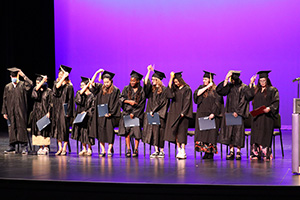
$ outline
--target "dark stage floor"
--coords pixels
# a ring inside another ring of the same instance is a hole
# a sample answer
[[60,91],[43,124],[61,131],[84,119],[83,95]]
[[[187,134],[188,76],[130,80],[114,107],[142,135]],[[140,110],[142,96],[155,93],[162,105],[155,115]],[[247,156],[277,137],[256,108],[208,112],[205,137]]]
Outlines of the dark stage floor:
[[1,133],[0,154],[0,179],[21,180],[39,180],[89,182],[122,183],[138,183],[161,184],[190,184],[213,185],[250,185],[255,186],[259,185],[280,186],[296,186],[300,185],[300,176],[293,175],[291,171],[291,131],[283,131],[283,140],[285,157],[282,159],[279,138],[276,138],[276,158],[270,162],[258,161],[251,161],[246,158],[246,152],[243,148],[241,161],[226,161],[225,144],[223,147],[223,157],[221,158],[220,148],[218,153],[213,160],[202,160],[197,152],[197,159],[194,158],[193,143],[193,137],[188,137],[187,156],[187,160],[178,160],[174,157],[175,153],[173,144],[171,144],[171,154],[169,158],[168,153],[168,148],[165,149],[166,153],[166,158],[149,158],[149,145],[146,146],[146,156],[143,155],[143,143],[140,144],[138,158],[126,158],[124,155],[124,138],[122,138],[122,153],[120,157],[119,152],[119,137],[116,135],[115,150],[115,155],[111,158],[106,157],[102,158],[98,157],[97,146],[94,146],[94,152],[92,157],[80,156],[76,155],[76,142],[71,140],[71,145],[72,153],[65,156],[55,156],[54,151],[56,150],[55,139],[51,147],[53,152],[48,156],[39,155],[3,154],[3,150],[7,148],[8,139],[6,133]]

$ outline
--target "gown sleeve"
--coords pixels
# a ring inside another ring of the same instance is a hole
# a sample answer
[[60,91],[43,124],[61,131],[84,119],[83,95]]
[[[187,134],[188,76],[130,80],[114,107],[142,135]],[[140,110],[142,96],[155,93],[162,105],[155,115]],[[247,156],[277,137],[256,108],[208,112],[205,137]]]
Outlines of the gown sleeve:
[[251,101],[254,99],[255,93],[255,89],[253,85],[251,88],[247,86],[245,90],[245,96],[247,101]]
[[131,112],[135,115],[134,116],[139,118],[142,119],[145,107],[146,99],[145,94],[143,90],[141,90],[141,97],[139,102],[136,106],[135,105],[133,111]]
[[41,94],[40,90],[36,91],[35,87],[36,88],[35,86],[34,89],[32,91],[31,98],[35,100],[39,100],[41,98]]
[[119,101],[120,105],[122,108],[123,110],[124,108],[124,102],[127,98],[128,94],[128,88],[126,85],[123,89],[121,94],[120,95]]
[[244,91],[248,88],[247,87],[246,85],[242,86],[241,85],[241,90],[239,95],[240,95],[239,99],[239,103],[237,108],[236,109],[236,113],[241,116],[245,118],[247,118],[249,113],[248,114],[249,106],[248,101],[247,101],[245,93],[247,93]]
[[173,85],[172,84],[172,88],[167,87],[166,92],[167,97],[168,99],[172,99],[175,98],[175,89]]
[[272,86],[271,93],[271,103],[268,107],[270,108],[270,111],[274,116],[278,114],[279,112],[279,93],[277,89],[273,87]]
[[80,91],[78,91],[76,92],[75,101],[76,105],[84,106],[84,101],[82,95],[80,95]]
[[149,98],[152,91],[152,85],[150,81],[148,80],[147,84],[146,85],[145,83],[143,88],[145,93],[145,97],[148,98]]
[[181,113],[185,116],[192,118],[193,117],[192,108],[192,92],[190,88],[188,88],[184,93],[183,108]]
[[7,91],[8,93],[7,89],[8,91],[8,86],[5,86],[3,94],[3,101],[1,114],[4,115],[4,114],[8,114],[7,105]]
[[68,85],[67,88],[67,102],[65,103],[68,103],[67,112],[67,116],[72,117],[74,116],[75,112],[74,96],[74,92],[73,87],[72,85]]
[[223,80],[221,83],[219,83],[216,89],[216,90],[219,95],[224,96],[228,95],[230,91],[230,83],[226,83],[228,84],[225,86],[223,86],[224,82]]
[[120,115],[120,105],[118,101],[119,101],[120,91],[119,89],[115,87],[113,92],[110,98],[111,98],[109,104],[110,104],[109,108],[109,112],[112,116],[119,117]]
[[156,112],[159,111],[168,104],[167,93],[166,95],[166,90],[162,90],[164,91],[162,92],[158,101],[154,106],[152,112]]
[[26,75],[24,78],[24,87],[25,91],[29,92],[32,87],[33,87],[33,83],[32,80],[30,80]]
[[202,101],[203,99],[203,95],[197,96],[199,95],[197,95],[199,90],[203,88],[203,86],[199,86],[198,89],[196,89],[193,95],[193,99],[195,104],[199,105]]

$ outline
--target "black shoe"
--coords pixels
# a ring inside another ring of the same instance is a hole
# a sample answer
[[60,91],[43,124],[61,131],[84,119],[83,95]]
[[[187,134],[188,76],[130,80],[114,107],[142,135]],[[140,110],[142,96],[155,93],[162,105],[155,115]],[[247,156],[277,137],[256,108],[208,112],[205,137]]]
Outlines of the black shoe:
[[201,158],[204,159],[208,159],[209,155],[208,153],[205,153],[203,157]]
[[28,155],[28,151],[27,147],[24,147],[22,151],[22,155]]
[[226,156],[226,160],[234,160],[234,152],[233,151],[229,151],[231,152]]
[[105,157],[106,153],[101,153],[100,152],[99,157]]
[[15,153],[15,148],[11,147],[3,152],[5,153],[3,154],[6,154]]
[[207,159],[213,159],[214,155],[213,153],[208,153],[208,155]]
[[236,155],[236,160],[241,160],[241,152],[237,152]]
[[137,157],[138,155],[138,151],[139,150],[135,149],[132,155],[133,157]]
[[126,153],[126,157],[131,157],[131,149],[128,149]]

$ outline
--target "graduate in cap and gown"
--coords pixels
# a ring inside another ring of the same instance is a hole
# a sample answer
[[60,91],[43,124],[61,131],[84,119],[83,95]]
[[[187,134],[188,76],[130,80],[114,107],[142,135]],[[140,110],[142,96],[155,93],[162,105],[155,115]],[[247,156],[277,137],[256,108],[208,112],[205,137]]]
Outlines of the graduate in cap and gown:
[[[233,160],[234,158],[237,160],[241,160],[241,148],[243,148],[245,142],[244,119],[248,117],[249,113],[249,104],[245,97],[245,92],[247,87],[240,79],[240,71],[236,71],[230,70],[227,74],[224,81],[223,81],[218,85],[216,90],[219,95],[223,96],[227,96],[226,100],[225,113],[233,113],[234,118],[239,116],[242,117],[242,125],[226,125],[225,115],[222,120],[221,129],[219,137],[219,142],[223,144],[229,145],[230,149],[229,153],[226,157],[227,160]],[[234,147],[237,147],[236,157],[235,154]]]
[[277,89],[273,87],[269,78],[269,73],[272,71],[259,71],[257,74],[259,75],[259,79],[257,85],[255,86],[256,75],[252,76],[249,87],[246,93],[247,100],[252,100],[253,110],[258,109],[263,106],[262,112],[259,114],[253,117],[251,128],[251,138],[250,142],[251,146],[251,152],[250,159],[263,159],[268,161],[272,159],[271,145],[272,141],[272,137],[274,129],[274,121],[277,119],[279,111],[279,93]]
[[52,91],[48,86],[47,82],[49,78],[45,75],[36,74],[37,76],[36,81],[36,85],[33,89],[31,95],[31,97],[34,101],[33,109],[30,116],[31,116],[31,132],[33,136],[33,145],[39,145],[40,147],[38,151],[37,152],[38,155],[45,155],[49,154],[49,149],[48,147],[50,144],[51,125],[49,125],[42,130],[40,132],[37,126],[36,122],[45,116],[45,115],[50,119],[52,112]]
[[182,77],[182,72],[176,72],[178,73],[171,72],[170,77],[169,83],[167,89],[167,98],[171,100],[170,107],[166,123],[165,136],[165,140],[171,142],[176,143],[178,148],[178,154],[175,156],[180,159],[186,159],[185,145],[187,144],[187,135],[189,120],[193,118],[193,114],[192,91],[188,84],[186,84]]
[[[217,143],[218,133],[220,125],[221,115],[224,108],[222,96],[218,95],[216,91],[216,86],[213,80],[215,74],[210,72],[204,71],[203,80],[203,84],[198,87],[195,91],[193,96],[195,104],[197,104],[196,120],[195,125],[195,134],[194,138],[195,142],[195,150],[205,152],[203,159],[213,159],[214,154],[217,153]],[[202,117],[207,117],[211,120],[215,120],[216,124],[216,128],[207,130],[200,130],[198,119],[198,118]]]
[[74,117],[75,108],[74,99],[74,91],[73,86],[69,78],[69,74],[71,71],[73,69],[67,66],[61,65],[59,69],[58,77],[56,81],[54,81],[53,90],[52,88],[53,94],[53,98],[52,125],[52,137],[57,139],[59,148],[55,155],[66,155],[66,150],[69,140],[69,129],[72,124],[72,121]]
[[[141,128],[143,121],[144,112],[146,99],[144,91],[140,84],[140,82],[144,76],[139,73],[133,70],[132,69],[129,85],[125,86],[120,96],[119,102],[123,111],[119,123],[119,135],[124,135],[126,138],[126,144],[127,148],[126,157],[131,157],[130,141],[130,137],[135,138],[134,150],[132,154],[133,158],[134,157],[138,156],[138,150],[139,140],[142,139],[142,132]],[[138,118],[141,126],[125,127],[125,126],[123,117],[129,115],[131,119]]]
[[89,89],[89,78],[85,77],[81,77],[81,85],[80,83],[81,90],[77,91],[76,94],[75,98],[75,102],[77,106],[76,111],[76,117],[78,114],[82,114],[86,113],[84,118],[82,122],[80,123],[73,123],[72,129],[72,133],[71,138],[80,141],[82,144],[82,150],[83,151],[79,152],[80,157],[82,155],[92,156],[92,147],[95,143],[95,139],[91,135],[91,128],[92,118],[94,111],[94,96]]
[[[100,157],[104,157],[106,154],[105,143],[108,143],[108,147],[107,156],[113,156],[113,146],[115,137],[115,133],[114,128],[118,126],[118,120],[121,114],[119,101],[120,91],[113,83],[113,79],[115,75],[114,73],[101,69],[95,73],[92,79],[91,83],[91,88],[90,90],[94,93],[95,97],[95,111],[93,116],[92,127],[92,134],[97,138],[100,143],[101,149]],[[98,114],[97,106],[103,104],[107,104],[107,108],[108,112],[103,116],[99,117],[99,112]],[[93,83],[98,73],[100,73],[99,78],[99,82],[103,79],[103,83]]]
[[[4,89],[2,110],[1,112],[4,118],[7,120],[9,137],[9,148],[3,152],[5,153],[15,153],[15,144],[21,144],[23,155],[28,153],[27,145],[28,141],[27,134],[27,127],[28,95],[33,86],[33,82],[19,69],[14,67],[13,68],[9,68],[6,70],[10,71],[11,82],[6,85]],[[23,77],[24,81],[19,80],[20,76]]]
[[[149,65],[147,68],[148,71],[144,81],[144,88],[145,94],[148,99],[145,116],[144,115],[143,134],[143,142],[155,146],[155,152],[150,155],[151,158],[156,157],[165,157],[164,148],[164,134],[166,123],[166,117],[169,104],[169,101],[166,94],[166,88],[163,84],[161,80],[166,77],[164,73],[153,69],[153,65]],[[152,117],[156,112],[159,116],[160,124],[149,124],[147,114],[148,112]],[[154,74],[152,76],[152,84],[149,79],[151,71],[154,71]]]

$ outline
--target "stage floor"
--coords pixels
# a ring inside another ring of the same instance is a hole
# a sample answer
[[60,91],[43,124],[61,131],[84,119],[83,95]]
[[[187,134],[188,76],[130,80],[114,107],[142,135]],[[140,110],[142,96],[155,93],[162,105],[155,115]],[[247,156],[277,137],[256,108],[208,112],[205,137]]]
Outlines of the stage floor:
[[97,145],[93,147],[94,152],[92,157],[82,156],[78,156],[76,152],[76,141],[72,140],[71,145],[72,152],[66,156],[55,156],[56,147],[55,140],[52,140],[51,151],[50,156],[36,155],[8,154],[2,154],[7,147],[8,141],[7,133],[0,133],[0,179],[21,180],[65,181],[88,182],[117,183],[173,184],[189,184],[212,185],[235,185],[258,186],[262,185],[269,186],[296,186],[300,185],[300,176],[294,175],[291,171],[291,131],[283,131],[283,141],[285,157],[282,159],[279,137],[276,137],[276,158],[270,162],[260,161],[251,161],[246,158],[246,148],[242,150],[242,161],[226,161],[226,154],[225,145],[223,145],[223,157],[221,157],[220,146],[218,144],[219,153],[215,155],[214,160],[202,160],[199,152],[194,159],[194,152],[193,137],[188,137],[187,152],[187,160],[178,160],[175,158],[174,145],[171,143],[171,154],[169,158],[167,143],[165,148],[166,158],[149,158],[149,146],[146,144],[146,154],[144,158],[144,144],[140,142],[139,151],[139,156],[136,158],[126,158],[124,154],[124,138],[122,138],[122,155],[119,154],[119,138],[117,135],[114,148],[115,152],[114,156],[110,158],[106,157],[103,158],[98,156]]

